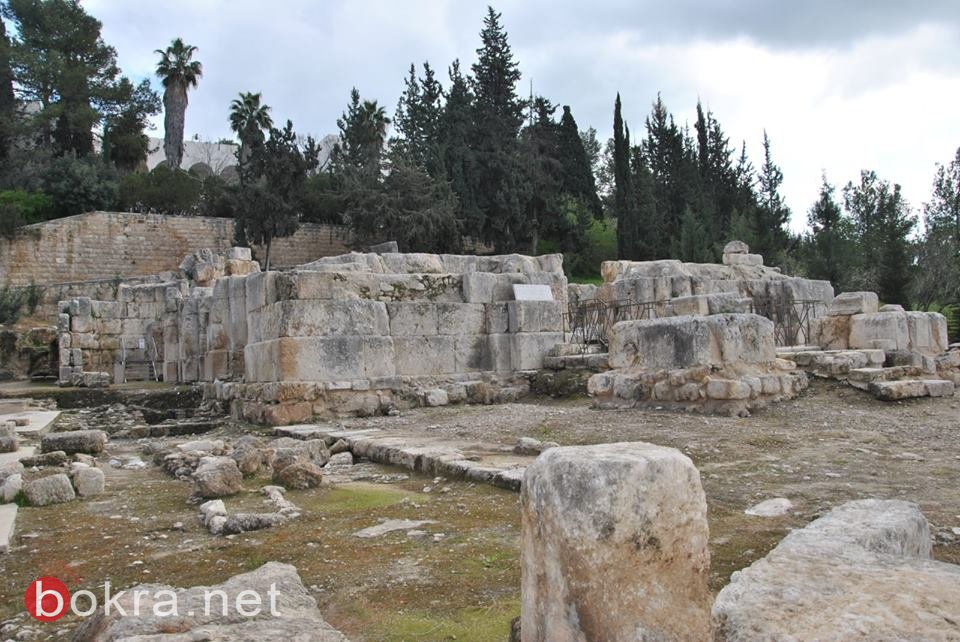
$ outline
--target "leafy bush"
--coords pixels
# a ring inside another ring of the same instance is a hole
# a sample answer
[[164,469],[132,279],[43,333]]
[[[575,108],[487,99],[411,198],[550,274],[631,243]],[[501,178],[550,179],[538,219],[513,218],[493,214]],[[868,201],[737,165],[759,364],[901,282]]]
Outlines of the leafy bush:
[[582,250],[565,255],[565,267],[567,272],[574,277],[587,277],[587,281],[599,276],[600,265],[603,261],[616,260],[617,252],[616,223],[611,220],[598,220],[594,219],[586,229],[584,246]]
[[81,159],[68,155],[53,160],[44,172],[42,180],[43,191],[52,198],[55,217],[63,217],[98,210],[110,210],[116,202],[118,184],[116,170],[110,166],[93,159]]
[[52,198],[42,193],[33,193],[18,189],[14,190],[0,191],[0,236],[11,238],[18,227],[48,220],[56,214]]
[[25,294],[22,290],[8,286],[5,286],[0,289],[0,324],[11,324],[16,322],[19,317],[25,301]]
[[179,215],[194,215],[198,213],[203,191],[203,181],[180,169],[173,170],[163,162],[148,173],[132,173],[122,178],[119,187],[119,205],[122,210],[136,212],[148,212]]

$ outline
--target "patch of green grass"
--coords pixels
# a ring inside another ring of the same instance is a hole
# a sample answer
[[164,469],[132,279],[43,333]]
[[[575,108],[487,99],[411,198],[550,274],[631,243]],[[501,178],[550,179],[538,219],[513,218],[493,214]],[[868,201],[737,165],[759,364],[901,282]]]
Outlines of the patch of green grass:
[[598,274],[594,275],[572,275],[568,278],[570,283],[583,284],[602,285],[604,282],[602,276]]
[[329,490],[318,504],[318,508],[324,511],[335,512],[354,512],[392,506],[406,499],[413,501],[424,501],[428,498],[422,494],[390,486],[355,483],[341,486]]
[[488,642],[492,640],[506,640],[509,636],[511,620],[519,614],[519,601],[505,600],[493,604],[486,608],[476,608],[466,609],[453,613],[435,613],[431,611],[416,610],[399,613],[397,617],[383,623],[382,636],[374,638],[386,642],[440,641],[455,640],[459,642]]

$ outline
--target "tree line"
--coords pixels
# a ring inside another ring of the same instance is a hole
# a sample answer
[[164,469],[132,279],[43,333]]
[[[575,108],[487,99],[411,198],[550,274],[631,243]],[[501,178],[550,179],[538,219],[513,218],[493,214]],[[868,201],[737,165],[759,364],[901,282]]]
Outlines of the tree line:
[[226,112],[237,141],[237,177],[233,183],[180,170],[189,91],[203,78],[196,48],[177,38],[158,53],[157,73],[163,87],[165,163],[146,173],[147,119],[160,112],[161,98],[146,80],[135,86],[117,67],[115,51],[100,38],[100,24],[74,0],[1,0],[0,12],[16,29],[10,36],[0,20],[0,215],[6,229],[42,218],[113,206],[131,210],[236,217],[239,241],[270,246],[272,239],[293,233],[304,220],[348,225],[357,247],[395,239],[404,251],[563,252],[572,274],[595,275],[601,260],[674,258],[700,262],[718,261],[724,243],[737,237],[786,271],[831,280],[839,290],[872,289],[884,300],[926,307],[957,303],[960,265],[960,156],[937,168],[931,199],[923,207],[920,227],[897,185],[868,170],[838,191],[824,178],[820,193],[807,214],[808,232],[790,232],[791,212],[780,193],[784,174],[774,158],[771,139],[763,131],[763,157],[755,168],[743,144],[734,147],[715,114],[697,103],[694,126],[679,124],[658,95],[640,127],[631,132],[619,94],[613,104],[613,137],[601,145],[593,128],[580,131],[571,107],[532,93],[521,95],[521,74],[499,12],[487,9],[474,62],[467,68],[455,59],[442,74],[428,62],[410,65],[396,109],[389,116],[385,107],[353,90],[338,122],[337,142],[326,163],[315,139],[297,134],[291,122],[276,123],[260,92],[240,92]]

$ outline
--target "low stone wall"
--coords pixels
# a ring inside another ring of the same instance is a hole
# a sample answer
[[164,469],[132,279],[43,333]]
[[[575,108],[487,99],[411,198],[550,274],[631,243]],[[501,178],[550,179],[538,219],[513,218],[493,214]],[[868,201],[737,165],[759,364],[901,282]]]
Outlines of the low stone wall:
[[[204,248],[223,252],[234,243],[234,220],[225,218],[189,217],[117,212],[91,212],[83,214],[19,228],[13,239],[0,239],[0,285],[26,286],[32,283],[43,285],[149,276],[178,269],[179,263],[184,256]],[[277,267],[288,267],[347,251],[344,229],[334,226],[306,223],[291,237],[276,240],[271,250],[272,264]],[[93,292],[76,292],[72,295],[104,299]],[[263,258],[262,248],[254,248],[255,257]]]
[[609,364],[614,370],[593,375],[588,382],[588,390],[598,407],[616,407],[659,406],[736,415],[785,398],[791,398],[807,387],[807,377],[793,362],[776,359],[773,321],[751,314],[717,314],[705,316],[683,316],[637,321],[625,321],[614,325],[610,342]]

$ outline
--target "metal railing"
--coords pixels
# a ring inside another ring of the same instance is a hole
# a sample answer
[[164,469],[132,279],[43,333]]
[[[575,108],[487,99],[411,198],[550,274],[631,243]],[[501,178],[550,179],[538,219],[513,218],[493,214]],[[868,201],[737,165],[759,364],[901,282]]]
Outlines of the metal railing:
[[751,309],[753,313],[766,317],[774,322],[775,340],[777,346],[787,346],[806,345],[812,343],[812,320],[824,314],[827,306],[824,302],[817,300],[799,300],[783,297],[753,297]]

